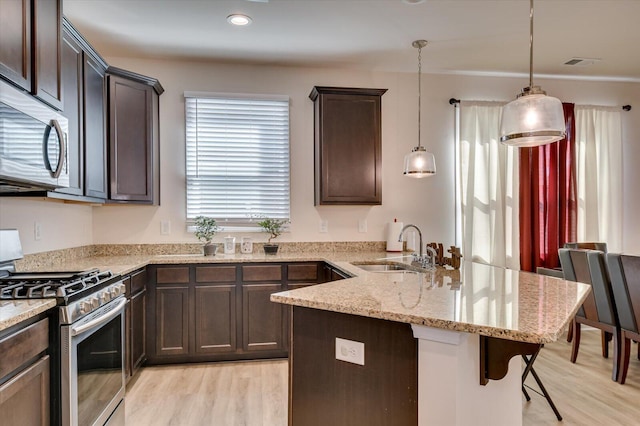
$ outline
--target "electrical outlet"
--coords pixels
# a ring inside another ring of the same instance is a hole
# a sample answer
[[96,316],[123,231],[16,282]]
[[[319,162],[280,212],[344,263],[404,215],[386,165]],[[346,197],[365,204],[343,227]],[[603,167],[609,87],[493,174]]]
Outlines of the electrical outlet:
[[366,233],[367,231],[367,220],[365,219],[360,219],[358,223],[358,232],[361,233]]
[[328,220],[321,220],[320,223],[319,228],[319,232],[322,233],[328,233]]
[[34,222],[34,240],[41,240],[42,234],[42,227],[40,222]]
[[340,338],[336,338],[336,356],[335,354],[336,359],[360,365],[365,365],[364,350],[364,343]]
[[163,235],[169,235],[171,232],[171,222],[168,220],[162,220],[160,223],[160,233]]

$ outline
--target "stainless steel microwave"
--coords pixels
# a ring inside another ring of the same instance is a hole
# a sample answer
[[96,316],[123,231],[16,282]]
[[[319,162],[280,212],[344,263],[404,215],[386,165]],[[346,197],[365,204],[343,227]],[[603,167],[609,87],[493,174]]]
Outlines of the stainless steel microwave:
[[0,80],[0,192],[33,191],[33,190],[52,189],[69,186],[69,176],[67,150],[68,120],[58,112],[52,109],[31,96]]

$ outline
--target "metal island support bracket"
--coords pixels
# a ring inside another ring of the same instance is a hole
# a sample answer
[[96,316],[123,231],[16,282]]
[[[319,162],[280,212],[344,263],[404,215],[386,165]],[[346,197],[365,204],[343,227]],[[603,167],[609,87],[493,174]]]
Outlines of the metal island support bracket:
[[535,355],[541,348],[543,344],[515,341],[485,336],[480,336],[480,384],[484,386],[491,380],[499,380],[505,377],[508,372],[509,362],[515,355]]

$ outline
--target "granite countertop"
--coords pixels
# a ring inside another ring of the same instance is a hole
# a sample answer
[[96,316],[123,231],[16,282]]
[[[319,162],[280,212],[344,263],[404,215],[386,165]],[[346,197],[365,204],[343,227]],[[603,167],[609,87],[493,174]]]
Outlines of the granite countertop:
[[56,299],[38,299],[36,300],[6,300],[0,301],[0,331],[4,330],[12,326],[42,313],[56,306]]
[[439,267],[433,272],[427,271],[423,273],[403,272],[368,273],[355,266],[338,262],[336,265],[355,273],[358,277],[272,294],[272,301],[286,304],[396,321],[519,341],[537,343],[547,343],[557,340],[591,289],[588,285],[536,274],[511,270],[472,262],[463,262],[460,270],[449,270]]
[[[588,285],[535,274],[464,261],[460,270],[450,270],[440,267],[432,272],[410,267],[417,272],[391,272],[381,273],[367,272],[352,263],[389,262],[408,264],[411,256],[377,251],[348,252],[299,251],[267,256],[263,253],[205,256],[199,254],[107,256],[92,256],[58,262],[53,266],[44,266],[31,270],[80,270],[97,268],[124,275],[150,264],[237,263],[248,262],[325,261],[351,274],[351,278],[273,294],[270,300],[281,303],[396,321],[528,342],[543,343],[556,341],[591,289]],[[0,318],[7,318],[9,313],[3,305]]]

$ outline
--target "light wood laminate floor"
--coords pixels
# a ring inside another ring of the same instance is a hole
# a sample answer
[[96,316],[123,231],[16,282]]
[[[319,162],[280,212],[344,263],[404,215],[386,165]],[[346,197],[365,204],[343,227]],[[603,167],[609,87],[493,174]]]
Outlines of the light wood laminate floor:
[[[288,366],[286,360],[272,361],[238,362],[144,367],[127,389],[126,404],[127,426],[167,425],[186,426],[287,426],[287,388]],[[530,391],[532,402],[523,401],[523,422],[525,426],[552,425],[608,426],[615,425],[631,426],[640,424],[640,361],[636,359],[637,345],[632,346],[633,353],[626,384],[621,386],[611,380],[611,361],[600,357],[600,331],[584,331],[576,366],[569,362],[570,344],[563,340],[545,346],[534,365],[564,418],[564,422],[557,422],[553,413],[543,398]],[[526,381],[535,387],[535,383],[531,377]]]

